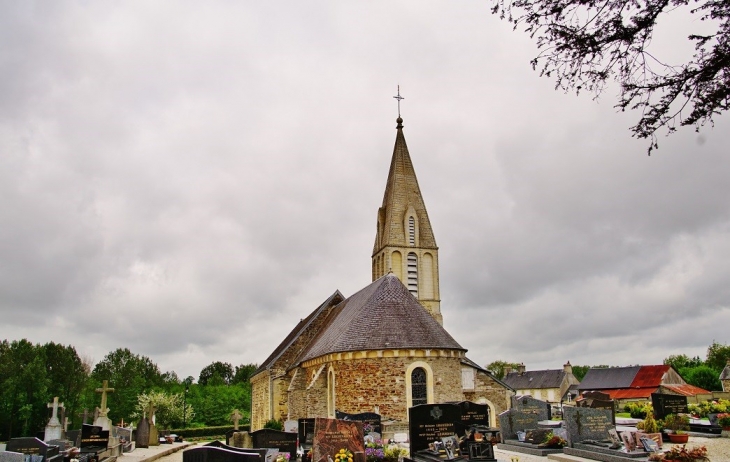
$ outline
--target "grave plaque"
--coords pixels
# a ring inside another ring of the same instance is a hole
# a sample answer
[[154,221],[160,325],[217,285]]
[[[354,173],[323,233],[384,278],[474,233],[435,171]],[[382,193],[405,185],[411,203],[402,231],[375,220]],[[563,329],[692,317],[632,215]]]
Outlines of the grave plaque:
[[[477,426],[490,427],[490,422],[489,407],[485,404],[479,404],[467,401],[457,403],[457,405],[461,410],[461,417],[460,422],[466,431],[473,426]],[[464,433],[463,431],[459,433],[460,437]]]
[[312,462],[327,462],[330,458],[334,459],[335,454],[342,449],[349,450],[353,455],[353,462],[365,462],[365,456],[363,426],[362,422],[320,418],[315,419]]
[[296,457],[297,443],[297,435],[293,433],[289,433],[272,429],[263,429],[252,432],[251,436],[254,448],[274,448],[283,453],[288,453],[292,459]]
[[457,425],[460,425],[462,418],[462,411],[460,406],[456,404],[424,404],[410,407],[408,411],[409,417],[409,432],[410,450],[412,455],[421,450],[429,449],[429,445],[436,441],[440,441],[442,437],[446,437],[457,434]]
[[667,415],[672,414],[688,413],[687,397],[686,396],[655,393],[651,393],[651,398],[654,411],[654,415],[656,419],[664,419]]
[[502,441],[518,439],[517,432],[523,432],[528,429],[534,429],[538,428],[539,416],[534,413],[527,413],[513,409],[511,409],[498,414]]
[[336,418],[341,420],[358,421],[362,422],[365,433],[375,432],[378,433],[382,433],[381,422],[381,418],[380,414],[372,413],[371,412],[355,414],[351,414],[339,411],[336,411]]
[[545,441],[548,434],[552,434],[552,430],[545,428],[537,428],[539,429],[526,430],[525,442],[537,445],[541,444]]
[[33,437],[23,437],[19,438],[14,438],[9,441],[6,446],[6,451],[41,457],[43,462],[50,462],[63,461],[63,455],[59,454],[59,450],[58,446],[49,445],[37,438]]
[[612,414],[610,410],[575,407],[564,407],[564,421],[567,432],[568,440],[569,444],[579,443],[585,440],[604,441],[609,440],[609,430],[614,427],[612,420]]
[[512,396],[512,408],[525,413],[533,413],[539,416],[538,420],[551,420],[551,407],[549,403],[534,398],[530,396],[518,396],[520,397]]

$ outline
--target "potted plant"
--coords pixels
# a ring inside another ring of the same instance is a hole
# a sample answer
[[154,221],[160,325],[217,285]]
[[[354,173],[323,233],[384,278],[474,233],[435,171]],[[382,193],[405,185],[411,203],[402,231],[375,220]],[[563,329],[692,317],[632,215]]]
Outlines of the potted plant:
[[686,448],[686,444],[681,446],[674,446],[668,451],[664,453],[663,462],[708,462],[710,461],[707,455],[707,450],[705,446],[696,447],[689,449]]
[[730,413],[721,413],[717,415],[718,423],[723,429],[723,430],[727,430],[730,431]]
[[670,430],[669,438],[672,443],[686,443],[688,440],[688,434],[686,433],[689,429],[689,417],[677,414],[670,414],[665,418],[664,423],[665,429]]

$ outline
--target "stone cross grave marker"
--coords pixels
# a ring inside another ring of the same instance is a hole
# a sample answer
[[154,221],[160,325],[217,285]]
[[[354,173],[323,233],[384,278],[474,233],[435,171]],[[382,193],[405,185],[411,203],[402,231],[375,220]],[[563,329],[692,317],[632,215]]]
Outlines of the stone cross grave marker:
[[52,408],[52,415],[45,429],[44,441],[56,440],[62,438],[62,429],[60,421],[58,417],[58,410],[59,406],[63,408],[63,403],[59,403],[59,398],[54,396],[53,402],[47,404],[47,408]]
[[243,417],[239,410],[237,409],[233,409],[235,410],[231,413],[230,418],[233,421],[234,425],[234,430],[239,430],[239,422],[242,418]]
[[78,413],[77,415],[80,417],[82,417],[82,424],[87,424],[88,422],[89,413],[87,408],[85,408],[83,412],[84,413]]
[[96,393],[101,393],[101,403],[99,413],[99,417],[106,417],[109,410],[107,407],[107,392],[115,392],[114,388],[108,388],[108,380],[103,380],[102,387],[95,390]]

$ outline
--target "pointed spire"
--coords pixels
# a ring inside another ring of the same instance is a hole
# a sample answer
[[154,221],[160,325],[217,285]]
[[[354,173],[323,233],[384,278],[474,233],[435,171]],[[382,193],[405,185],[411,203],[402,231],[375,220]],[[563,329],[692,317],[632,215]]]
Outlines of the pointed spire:
[[408,211],[414,212],[417,219],[416,226],[418,230],[418,247],[425,248],[437,248],[436,243],[408,149],[403,132],[403,119],[399,116],[396,120],[397,124],[397,134],[385,191],[382,205],[379,211],[379,222],[373,254],[387,246],[407,246],[405,217]]

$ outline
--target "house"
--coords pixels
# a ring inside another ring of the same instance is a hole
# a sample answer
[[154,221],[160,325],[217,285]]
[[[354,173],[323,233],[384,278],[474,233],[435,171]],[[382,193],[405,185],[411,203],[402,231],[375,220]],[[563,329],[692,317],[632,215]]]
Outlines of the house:
[[611,399],[615,400],[619,406],[631,401],[651,401],[651,393],[662,393],[689,396],[710,393],[703,389],[686,383],[673,367],[666,365],[646,365],[644,366],[637,366],[602,368],[593,368],[588,371],[578,387],[580,393],[588,391],[599,391],[609,395]]
[[563,367],[563,369],[526,371],[524,364],[519,365],[517,372],[509,370],[503,380],[503,382],[515,390],[517,395],[529,395],[536,399],[539,399],[554,404],[558,404],[562,402],[572,402],[576,395],[575,391],[571,392],[580,383],[576,377],[572,374],[572,367],[569,361]]

